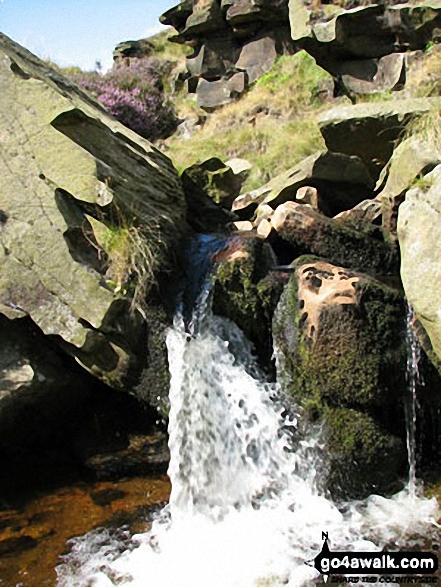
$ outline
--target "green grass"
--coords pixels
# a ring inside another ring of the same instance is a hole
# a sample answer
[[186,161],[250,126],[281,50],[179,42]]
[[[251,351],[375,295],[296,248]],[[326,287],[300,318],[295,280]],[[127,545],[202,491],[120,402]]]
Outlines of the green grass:
[[192,49],[186,45],[170,42],[168,39],[176,34],[176,32],[173,28],[169,28],[164,31],[150,37],[147,39],[154,45],[154,49],[152,55],[163,59],[172,61],[176,60],[180,61],[184,61],[185,57],[191,53]]
[[[317,66],[313,58],[301,50],[297,55],[280,57],[270,71],[259,79],[239,101],[226,105],[210,115],[202,130],[195,132],[189,141],[175,135],[165,142],[164,148],[180,172],[215,155],[225,161],[233,157],[246,158],[254,165],[242,191],[254,189],[296,164],[303,158],[323,148],[324,144],[316,120],[318,112],[330,106],[320,98],[319,88],[330,79],[330,75]],[[192,115],[204,114],[187,95],[183,94],[174,102],[180,118]]]

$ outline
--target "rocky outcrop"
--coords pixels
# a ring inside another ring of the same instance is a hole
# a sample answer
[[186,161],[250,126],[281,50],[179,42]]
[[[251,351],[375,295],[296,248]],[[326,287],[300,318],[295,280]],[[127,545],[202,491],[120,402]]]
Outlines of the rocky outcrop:
[[243,0],[185,0],[161,16],[161,22],[177,29],[178,34],[171,39],[179,43],[186,43],[194,49],[193,54],[187,58],[187,88],[192,93],[197,92],[199,106],[210,110],[239,97],[251,83],[270,69],[278,55],[291,54],[300,48],[306,49],[320,65],[335,77],[335,92],[346,94],[353,98],[358,95],[401,90],[406,82],[407,52],[424,49],[428,42],[438,39],[441,22],[441,5],[437,2],[406,3],[401,1],[376,3],[372,2],[310,2],[306,0],[280,0],[276,2]]
[[332,216],[344,210],[351,208],[372,194],[374,183],[366,167],[358,157],[329,152],[319,152],[303,160],[297,165],[279,176],[272,179],[265,185],[251,192],[242,194],[233,201],[232,209],[243,216],[247,207],[249,216],[257,206],[268,205],[274,208],[288,201],[298,201],[305,202],[305,192],[299,192],[300,188],[311,186],[317,190],[317,199],[316,206],[325,214]]
[[[329,485],[335,495],[349,494],[357,497],[374,491],[384,491],[396,480],[405,459],[404,444],[400,441],[396,422],[398,411],[397,400],[406,390],[405,373],[406,353],[404,339],[404,300],[397,291],[366,275],[337,266],[316,258],[299,258],[292,268],[294,272],[280,300],[273,322],[273,333],[282,380],[288,392],[294,395],[312,419],[325,422],[331,454]],[[396,420],[388,420],[387,411],[392,407]]]
[[119,43],[115,48],[113,55],[114,66],[118,67],[123,66],[129,66],[132,60],[150,56],[154,49],[154,45],[147,39],[141,39],[137,40],[131,40]]
[[427,43],[438,38],[441,21],[441,5],[437,2],[422,2],[418,3],[397,1],[376,3],[372,2],[339,2],[331,4],[319,1],[312,3],[305,0],[289,0],[291,33],[294,41],[313,55],[320,65],[332,73],[339,81],[340,90],[353,95],[360,94],[368,94],[401,89],[405,83],[406,73],[406,61],[403,54],[409,50],[424,49]]
[[377,178],[380,171],[389,160],[392,155],[397,140],[401,138],[405,129],[409,122],[419,117],[423,114],[440,106],[440,100],[436,98],[421,99],[391,100],[383,102],[358,104],[353,106],[337,107],[327,111],[319,117],[320,129],[329,150],[335,152],[358,156],[368,167],[372,175]]
[[287,0],[267,1],[233,0],[219,2],[218,0],[185,0],[161,16],[161,22],[174,27],[179,33],[170,40],[180,43],[186,43],[195,49],[187,59],[187,88],[192,93],[196,92],[199,105],[203,108],[210,110],[227,103],[243,94],[248,86],[271,68],[278,55],[294,53],[294,44],[289,35],[288,6]]
[[439,288],[441,281],[441,166],[438,166],[421,181],[419,186],[406,192],[405,200],[398,209],[398,236],[402,258],[401,269],[401,275],[406,295],[429,338],[432,349],[431,358],[441,373],[441,311],[440,292]]
[[5,164],[0,179],[0,260],[2,268],[0,282],[0,312],[10,320],[27,317],[47,336],[52,337],[63,350],[76,358],[87,370],[110,385],[120,388],[137,375],[145,364],[145,339],[148,326],[142,308],[142,301],[167,257],[166,251],[178,242],[185,211],[184,195],[176,173],[170,161],[149,143],[108,116],[100,106],[72,83],[2,34],[0,38],[0,78],[3,91],[0,111],[2,156]]

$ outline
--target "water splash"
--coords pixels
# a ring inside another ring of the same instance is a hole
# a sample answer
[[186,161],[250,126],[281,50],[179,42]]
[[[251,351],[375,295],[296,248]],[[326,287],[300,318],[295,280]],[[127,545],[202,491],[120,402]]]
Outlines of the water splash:
[[406,427],[406,439],[409,469],[409,476],[408,487],[409,493],[412,497],[416,496],[418,489],[416,473],[417,456],[416,451],[416,428],[418,401],[417,396],[417,386],[420,382],[419,365],[421,354],[420,346],[413,327],[413,323],[415,318],[413,308],[408,304],[407,318],[406,323],[407,363],[407,368],[406,375],[408,391],[408,396],[405,403]]
[[122,544],[98,531],[74,540],[71,553],[57,569],[58,587],[112,587],[119,585],[142,587],[298,587],[314,583],[318,572],[304,564],[320,551],[322,530],[329,533],[331,547],[336,550],[380,550],[387,544],[408,546],[427,536],[438,515],[437,501],[417,497],[411,486],[389,499],[374,495],[366,500],[336,505],[320,488],[318,481],[322,451],[319,440],[313,433],[293,443],[289,430],[296,426],[296,414],[287,415],[278,398],[283,395],[277,385],[268,383],[259,375],[249,342],[231,321],[210,315],[207,288],[195,313],[190,336],[186,319],[178,317],[167,338],[171,376],[169,434],[171,459],[168,473],[172,483],[170,502],[155,521],[150,532],[136,536]]

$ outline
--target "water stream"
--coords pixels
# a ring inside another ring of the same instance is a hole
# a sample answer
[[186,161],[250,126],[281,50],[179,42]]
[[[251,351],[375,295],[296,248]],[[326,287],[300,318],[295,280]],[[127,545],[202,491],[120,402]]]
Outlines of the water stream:
[[406,328],[407,356],[407,383],[409,395],[405,404],[406,412],[407,448],[409,467],[409,481],[408,486],[410,495],[416,495],[417,489],[416,466],[417,461],[416,446],[416,428],[418,403],[417,398],[417,386],[420,381],[419,367],[420,357],[420,346],[413,328],[414,314],[412,307],[408,305]]
[[315,557],[322,547],[322,531],[328,532],[332,550],[379,550],[385,545],[408,546],[427,535],[438,515],[436,500],[419,497],[413,480],[405,490],[390,498],[373,496],[362,502],[335,504],[319,487],[320,440],[313,433],[294,444],[286,430],[296,424],[294,415],[288,417],[277,399],[281,394],[277,384],[268,383],[260,375],[248,342],[238,328],[228,320],[213,316],[210,311],[208,289],[204,290],[191,321],[178,314],[167,340],[171,375],[169,433],[171,459],[168,474],[172,484],[170,501],[155,521],[150,532],[135,536],[123,545],[109,535],[96,531],[75,540],[71,553],[57,569],[59,587],[110,587],[118,585],[137,587],[227,587],[300,586],[313,584],[319,574],[304,563]]

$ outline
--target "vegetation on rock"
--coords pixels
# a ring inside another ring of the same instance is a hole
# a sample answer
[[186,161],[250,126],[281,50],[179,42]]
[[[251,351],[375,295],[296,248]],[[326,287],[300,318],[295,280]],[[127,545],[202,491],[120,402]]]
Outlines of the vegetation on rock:
[[134,61],[127,66],[121,66],[102,75],[97,72],[83,73],[71,73],[70,77],[84,89],[92,94],[108,111],[123,124],[143,137],[152,141],[163,139],[172,134],[178,124],[174,109],[164,91],[163,80],[170,72],[170,64],[164,60],[146,57]]

